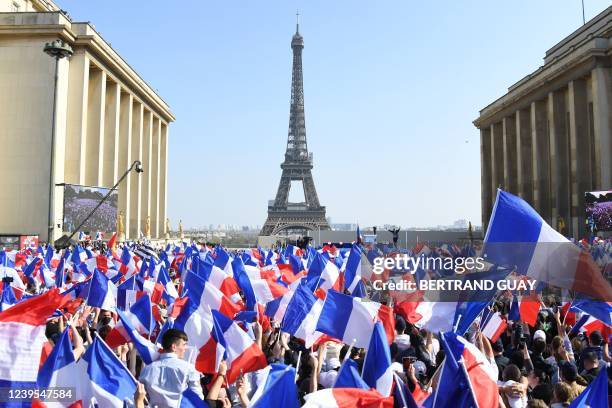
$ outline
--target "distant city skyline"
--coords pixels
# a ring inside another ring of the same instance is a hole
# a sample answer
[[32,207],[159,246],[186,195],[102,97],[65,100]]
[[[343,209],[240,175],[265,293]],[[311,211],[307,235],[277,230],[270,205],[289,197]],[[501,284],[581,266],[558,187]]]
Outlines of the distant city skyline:
[[[359,1],[261,2],[182,2],[180,7],[151,7],[152,2],[110,0],[95,5],[77,0],[57,0],[75,21],[91,21],[102,35],[169,104],[178,121],[170,126],[168,215],[173,226],[181,219],[185,228],[212,224],[261,225],[265,220],[268,201],[275,196],[287,137],[291,73],[291,37],[295,31],[295,11],[300,8],[300,31],[304,37],[304,73],[306,128],[309,149],[314,155],[314,178],[319,198],[332,219],[366,226],[387,224],[428,226],[449,225],[461,218],[480,225],[480,151],[478,130],[471,124],[482,107],[506,93],[507,88],[538,68],[546,51],[582,25],[581,2],[523,1],[501,4],[487,1],[411,3],[398,0],[379,3]],[[610,5],[607,1],[584,0],[587,21]]]

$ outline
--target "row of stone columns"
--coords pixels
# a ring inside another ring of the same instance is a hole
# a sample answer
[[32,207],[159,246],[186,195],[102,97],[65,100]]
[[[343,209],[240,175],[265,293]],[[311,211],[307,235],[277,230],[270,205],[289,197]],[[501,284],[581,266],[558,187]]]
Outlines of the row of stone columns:
[[133,171],[119,187],[118,208],[123,214],[126,239],[135,239],[145,232],[145,219],[150,218],[150,234],[152,238],[163,237],[166,216],[168,124],[151,110],[144,102],[92,62],[87,54],[78,51],[71,60],[69,78],[68,104],[64,177],[66,183],[110,188],[115,184],[135,159],[142,161],[144,172],[140,174]]
[[566,87],[549,92],[545,98],[534,101],[487,127],[481,127],[482,191],[483,225],[488,224],[498,187],[522,197],[532,204],[542,217],[554,227],[558,227],[561,219],[565,225],[564,234],[576,237],[586,235],[584,192],[612,188],[612,170],[610,163],[612,157],[610,112],[612,96],[609,67],[595,67],[588,78],[580,78],[570,81]]

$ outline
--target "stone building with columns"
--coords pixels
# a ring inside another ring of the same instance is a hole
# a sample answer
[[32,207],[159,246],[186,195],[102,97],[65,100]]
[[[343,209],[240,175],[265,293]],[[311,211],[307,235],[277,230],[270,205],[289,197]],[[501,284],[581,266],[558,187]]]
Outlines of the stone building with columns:
[[[166,103],[102,37],[90,23],[73,21],[50,0],[0,0],[0,197],[0,234],[39,235],[42,242],[47,240],[51,213],[53,240],[62,235],[63,201],[62,183],[111,188],[136,159],[142,162],[144,173],[133,172],[119,185],[118,210],[123,212],[126,239],[138,238],[149,216],[152,238],[163,237],[167,203],[168,126],[175,119]],[[57,68],[57,89],[54,84],[56,65],[54,59],[43,52],[44,45],[57,39],[63,40],[74,52],[71,58],[60,59]],[[55,121],[53,117],[54,97],[56,102]],[[55,132],[52,144],[53,123]]]
[[474,124],[480,131],[481,147],[481,179],[482,221],[485,228],[489,220],[498,187],[520,196],[530,203],[548,223],[569,236],[582,237],[586,235],[584,192],[612,189],[612,7],[609,7],[546,52],[543,66],[511,86],[506,94],[481,110]]

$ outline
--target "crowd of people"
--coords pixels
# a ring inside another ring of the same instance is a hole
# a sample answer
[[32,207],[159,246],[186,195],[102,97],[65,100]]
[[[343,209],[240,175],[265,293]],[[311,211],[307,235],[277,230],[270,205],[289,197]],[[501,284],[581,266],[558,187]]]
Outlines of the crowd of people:
[[[484,333],[481,318],[476,318],[462,336],[476,347],[485,358],[484,365],[495,372],[499,407],[568,407],[604,370],[608,389],[607,396],[612,395],[612,372],[608,344],[612,340],[609,329],[605,324],[597,326],[598,330],[581,331],[577,325],[582,312],[574,313],[557,295],[543,296],[535,324],[511,317],[513,296],[498,295],[486,310],[500,315],[506,328],[492,336]],[[173,407],[182,406],[186,390],[206,407],[248,407],[262,384],[266,367],[242,373],[230,384],[227,379],[228,363],[223,359],[213,373],[200,373],[193,364],[193,340],[182,330],[165,326],[175,316],[172,303],[162,300],[153,305],[157,323],[147,337],[160,349],[160,358],[146,365],[133,343],[129,342],[111,349],[138,382],[130,405],[138,407]],[[328,336],[321,337],[315,344],[307,346],[304,340],[283,331],[280,322],[259,313],[253,319],[241,321],[241,325],[265,356],[268,366],[278,363],[295,369],[295,389],[300,405],[315,407],[333,406],[307,397],[317,391],[336,387],[341,372],[350,366],[362,373],[367,350]],[[447,356],[440,334],[414,324],[414,317],[387,292],[376,296],[380,303],[393,309],[392,334],[388,347],[394,381],[393,394],[359,402],[364,407],[384,407],[443,406],[435,403],[435,396],[444,375],[442,367]],[[50,318],[46,324],[45,335],[48,341],[43,351],[43,361],[65,330],[70,330],[74,357],[77,361],[97,337],[105,341],[119,322],[116,309],[90,306],[84,298],[78,306]],[[181,293],[186,264],[168,260],[168,254],[183,255],[188,244],[176,247],[157,248],[159,259],[167,261],[169,275],[176,290]],[[122,248],[110,249],[99,243],[82,245],[96,256],[107,254],[109,258],[120,259]],[[44,286],[20,272],[24,298],[45,290]],[[67,273],[64,281],[59,283],[63,290],[76,284],[75,273]],[[192,244],[195,253],[215,255],[215,248]],[[342,256],[340,251],[328,246],[327,260]],[[284,250],[278,248],[272,255],[271,269]],[[238,304],[246,304],[245,292],[241,289]],[[371,285],[367,284],[366,301],[373,295]],[[231,257],[240,257],[244,251],[233,251]],[[267,269],[262,258],[260,269]],[[310,249],[321,254],[324,249]]]

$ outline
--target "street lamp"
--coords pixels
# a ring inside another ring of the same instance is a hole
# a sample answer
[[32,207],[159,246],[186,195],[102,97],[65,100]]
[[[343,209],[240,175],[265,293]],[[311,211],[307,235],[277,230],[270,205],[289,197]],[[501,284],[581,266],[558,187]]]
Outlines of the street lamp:
[[56,250],[59,250],[67,248],[71,245],[71,239],[81,228],[89,219],[95,212],[108,198],[111,194],[127,176],[134,168],[137,173],[143,173],[142,162],[136,159],[112,188],[108,192],[103,198],[96,206],[87,216],[72,232],[69,236],[64,235],[54,242],[54,246]]
[[57,102],[58,67],[60,58],[69,58],[73,55],[73,51],[69,44],[60,39],[56,40],[45,44],[44,48],[44,52],[55,59],[54,89],[52,117],[52,128],[50,150],[50,164],[49,201],[48,226],[48,236],[47,241],[50,243],[53,237],[54,221],[53,206],[54,208],[54,167],[55,145],[55,129]]

